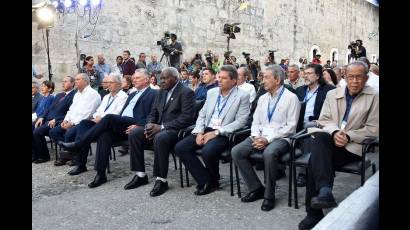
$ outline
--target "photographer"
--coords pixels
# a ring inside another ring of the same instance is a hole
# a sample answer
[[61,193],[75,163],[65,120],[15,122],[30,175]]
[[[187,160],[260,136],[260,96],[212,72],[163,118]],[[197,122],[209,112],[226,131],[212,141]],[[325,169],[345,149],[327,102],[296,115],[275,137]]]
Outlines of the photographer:
[[171,35],[171,39],[170,50],[171,50],[170,55],[170,65],[173,67],[178,68],[180,64],[180,56],[182,53],[182,46],[179,42],[175,41],[177,40],[177,35],[172,33]]

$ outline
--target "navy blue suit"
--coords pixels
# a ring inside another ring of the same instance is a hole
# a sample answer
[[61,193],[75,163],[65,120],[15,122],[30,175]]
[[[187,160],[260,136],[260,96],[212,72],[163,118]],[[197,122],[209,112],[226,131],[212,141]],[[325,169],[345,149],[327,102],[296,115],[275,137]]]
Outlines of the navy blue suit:
[[64,118],[72,103],[73,98],[76,92],[77,91],[73,90],[64,97],[65,93],[60,93],[55,96],[53,101],[51,105],[44,113],[42,117],[43,119],[43,124],[40,126],[34,129],[32,136],[33,136],[32,141],[32,153],[34,158],[38,158],[49,159],[50,157],[45,138],[45,136],[49,135],[50,129],[48,122],[54,119],[56,120],[56,124],[54,129],[58,127],[61,122]]
[[[150,113],[155,98],[158,91],[148,87],[140,96],[133,109],[133,118],[120,115],[110,114],[103,117],[100,122],[94,125],[90,128],[82,135],[79,136],[76,141],[76,145],[80,147],[80,153],[77,159],[77,164],[85,166],[87,159],[89,146],[93,141],[97,140],[97,145],[95,165],[95,170],[100,173],[103,173],[107,167],[108,159],[111,149],[112,144],[115,142],[128,139],[125,130],[131,125],[136,125],[144,127],[146,123],[148,114]],[[130,94],[120,114],[122,114],[124,110],[128,105],[131,100],[136,94],[135,92]],[[89,122],[85,125],[90,126]]]

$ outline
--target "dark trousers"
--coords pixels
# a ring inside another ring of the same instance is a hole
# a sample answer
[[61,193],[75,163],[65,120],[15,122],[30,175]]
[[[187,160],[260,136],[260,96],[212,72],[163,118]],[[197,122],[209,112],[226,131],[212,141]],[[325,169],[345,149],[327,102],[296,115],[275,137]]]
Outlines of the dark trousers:
[[90,124],[84,124],[85,129],[88,129],[84,134],[80,135],[76,141],[76,145],[80,147],[81,151],[81,159],[86,160],[88,152],[89,146],[93,141],[97,141],[96,157],[94,166],[95,170],[99,173],[104,173],[107,166],[111,149],[112,144],[116,141],[124,140],[128,137],[125,132],[129,125],[135,124],[135,120],[133,118],[120,116],[121,115],[108,114],[102,118],[100,122],[96,124],[91,127],[87,128]]
[[[199,186],[201,186],[207,183],[212,184],[216,184],[220,178],[219,171],[219,158],[222,152],[228,148],[229,141],[227,137],[223,136],[218,136],[212,139],[202,146],[196,145],[196,136],[191,134],[180,141],[176,144],[175,148],[175,152],[180,158]],[[196,155],[195,151],[202,148],[202,158],[205,164],[205,168],[201,162]]]
[[[66,133],[65,138],[65,142],[68,142],[79,141],[84,134],[95,125],[96,125],[96,123],[90,120],[82,120],[79,124],[69,129]],[[77,166],[85,166],[87,162],[87,159],[88,153],[90,146],[90,142],[89,144],[85,143],[81,148],[78,153],[74,158],[75,161]]]
[[38,158],[49,159],[50,157],[45,136],[49,135],[50,127],[48,126],[48,122],[45,122],[44,124],[34,129],[32,133],[32,153],[34,158]]
[[336,147],[334,144],[334,140],[330,134],[322,132],[314,133],[314,138],[311,138],[311,144],[310,148],[311,154],[308,166],[308,172],[306,192],[306,211],[311,214],[323,214],[321,210],[315,210],[310,207],[311,198],[318,195],[320,188],[325,187],[323,186],[333,187],[334,178],[336,169],[352,162],[361,160],[361,157],[348,151],[343,147]]
[[[156,177],[167,178],[168,169],[169,165],[169,153],[173,150],[176,143],[178,139],[178,130],[163,130],[156,134],[153,140],[154,157],[154,161],[153,176]],[[144,128],[140,127],[133,130],[128,136],[129,143],[130,147],[130,152],[131,170],[139,172],[145,172],[144,148],[149,142],[144,135]]]

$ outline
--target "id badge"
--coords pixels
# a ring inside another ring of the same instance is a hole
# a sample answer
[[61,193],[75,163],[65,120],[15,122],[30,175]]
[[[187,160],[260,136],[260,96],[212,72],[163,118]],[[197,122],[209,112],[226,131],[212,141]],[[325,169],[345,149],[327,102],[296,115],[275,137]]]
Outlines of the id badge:
[[93,76],[92,74],[90,77],[91,80],[94,80],[95,78],[94,74]]
[[342,121],[341,125],[341,129],[344,130],[346,126],[347,122],[346,121]]
[[220,129],[222,123],[222,119],[216,118],[217,119],[213,119],[212,124],[212,128],[215,129]]

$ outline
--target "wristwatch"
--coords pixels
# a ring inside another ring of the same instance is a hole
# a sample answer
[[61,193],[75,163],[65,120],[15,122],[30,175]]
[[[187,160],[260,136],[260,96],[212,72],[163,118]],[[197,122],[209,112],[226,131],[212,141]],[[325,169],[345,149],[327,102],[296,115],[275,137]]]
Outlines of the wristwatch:
[[219,130],[215,130],[214,133],[217,137],[220,133]]

